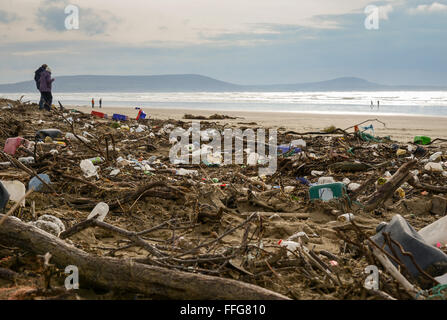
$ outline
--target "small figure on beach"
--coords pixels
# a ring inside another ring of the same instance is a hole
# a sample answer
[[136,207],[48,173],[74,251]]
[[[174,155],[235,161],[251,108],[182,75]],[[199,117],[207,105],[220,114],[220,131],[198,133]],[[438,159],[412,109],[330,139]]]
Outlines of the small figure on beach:
[[45,64],[42,65],[42,66],[38,68],[35,72],[34,81],[35,79],[36,86],[40,93],[39,110],[42,110],[44,106],[44,98],[40,89],[40,80],[42,72],[45,71],[48,66]]
[[100,98],[99,103],[99,108],[102,108],[102,98]]
[[380,103],[378,99],[377,104],[377,108],[379,111],[379,107]]
[[44,109],[50,112],[52,103],[53,97],[51,92],[52,90],[52,83],[55,79],[51,78],[51,71],[50,67],[47,66],[45,70],[40,74],[39,85],[39,89],[43,98],[43,109]]
[[94,98],[93,97],[91,101],[92,104],[92,108],[94,108],[94,104],[95,104]]
[[371,106],[370,104],[371,111],[374,107],[374,104],[372,100],[371,101]]

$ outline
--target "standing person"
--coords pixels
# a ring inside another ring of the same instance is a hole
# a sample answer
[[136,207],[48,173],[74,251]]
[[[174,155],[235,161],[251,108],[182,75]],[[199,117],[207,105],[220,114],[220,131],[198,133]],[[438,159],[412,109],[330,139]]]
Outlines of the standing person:
[[39,83],[40,83],[39,88],[43,97],[44,102],[43,109],[44,109],[50,112],[52,103],[53,97],[51,92],[52,90],[52,83],[55,79],[51,78],[51,69],[47,66],[45,70],[41,73]]
[[39,110],[42,110],[44,105],[44,99],[42,93],[40,89],[40,78],[42,73],[48,66],[45,64],[44,64],[35,71],[35,75],[34,78],[36,85],[36,86],[40,93]]
[[374,107],[374,104],[372,100],[371,101],[371,104],[370,107],[372,111]]
[[91,101],[92,105],[92,108],[94,108],[94,102],[95,104],[94,99],[93,97]]
[[379,111],[379,104],[380,104],[378,99],[377,103],[377,107]]
[[102,98],[100,98],[99,103],[99,108],[102,108]]

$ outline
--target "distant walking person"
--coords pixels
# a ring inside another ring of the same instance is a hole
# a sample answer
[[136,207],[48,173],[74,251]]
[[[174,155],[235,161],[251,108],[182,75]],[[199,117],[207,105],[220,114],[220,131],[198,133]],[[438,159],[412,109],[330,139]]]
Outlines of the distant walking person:
[[91,101],[92,104],[92,108],[94,108],[94,104],[95,104],[94,98],[93,97]]
[[39,88],[43,97],[44,102],[43,103],[43,109],[44,109],[50,112],[52,103],[53,97],[51,92],[52,90],[52,83],[55,79],[51,78],[51,69],[47,66],[45,70],[41,73],[39,81]]
[[378,99],[377,104],[377,108],[379,111],[379,107],[380,103]]
[[99,103],[99,108],[102,108],[102,98],[100,98]]
[[371,101],[371,104],[370,107],[372,111],[374,107],[374,104],[372,100]]
[[35,71],[34,81],[35,79],[36,86],[40,93],[39,110],[42,110],[44,105],[44,99],[42,93],[40,89],[40,80],[42,72],[47,68],[47,64],[43,64],[40,68]]

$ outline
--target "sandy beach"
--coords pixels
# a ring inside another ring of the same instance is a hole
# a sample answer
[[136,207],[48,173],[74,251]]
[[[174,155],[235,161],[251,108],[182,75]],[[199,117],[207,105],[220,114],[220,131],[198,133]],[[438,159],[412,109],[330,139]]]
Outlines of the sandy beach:
[[[390,136],[394,140],[405,142],[412,141],[415,135],[425,135],[434,138],[447,138],[447,117],[419,116],[379,115],[378,114],[364,115],[319,114],[309,113],[233,111],[209,110],[175,109],[149,108],[144,108],[144,112],[152,118],[163,119],[170,119],[181,120],[185,114],[208,116],[216,113],[238,118],[233,120],[212,120],[219,122],[227,122],[234,126],[242,125],[254,122],[259,126],[274,128],[284,127],[285,129],[300,132],[317,131],[332,125],[344,129],[369,119],[377,119],[384,123],[384,125],[376,121],[372,122],[375,130],[375,134],[379,136]],[[124,114],[130,117],[135,117],[138,111],[133,108],[127,107],[105,107],[101,109],[82,106],[69,106],[85,113],[89,113],[93,110],[106,113],[110,116],[114,113]]]

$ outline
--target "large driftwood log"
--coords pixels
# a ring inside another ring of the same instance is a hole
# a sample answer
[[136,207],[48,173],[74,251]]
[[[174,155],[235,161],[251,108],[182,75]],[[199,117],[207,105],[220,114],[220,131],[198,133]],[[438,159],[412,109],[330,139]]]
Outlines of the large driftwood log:
[[418,162],[415,160],[411,160],[400,167],[396,172],[383,186],[373,193],[365,205],[365,211],[371,211],[375,209],[380,205],[386,201],[390,197],[391,197],[396,190],[398,188],[411,177],[409,170]]
[[[232,299],[239,300],[246,299],[253,300],[260,299],[275,300],[288,298],[282,295],[257,286],[229,279],[190,273],[137,263],[128,259],[120,259],[95,256],[78,249],[62,240],[29,224],[24,223],[13,217],[7,217],[0,227],[0,244],[17,247],[39,254],[51,253],[52,257],[51,262],[61,268],[71,265],[77,266],[79,270],[80,286],[87,285],[125,291],[142,293],[155,298],[180,299],[216,299],[228,300]],[[0,214],[0,218],[4,216]]]

